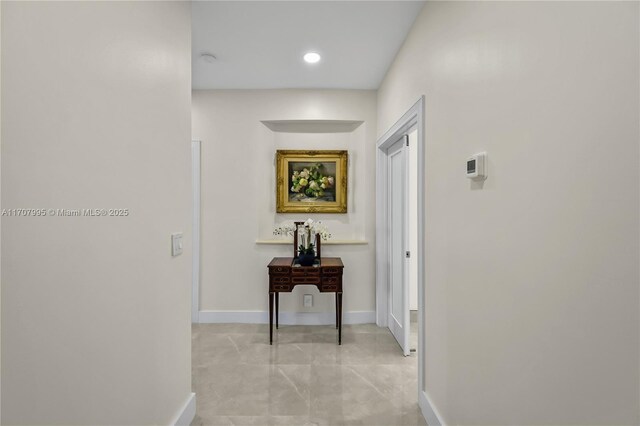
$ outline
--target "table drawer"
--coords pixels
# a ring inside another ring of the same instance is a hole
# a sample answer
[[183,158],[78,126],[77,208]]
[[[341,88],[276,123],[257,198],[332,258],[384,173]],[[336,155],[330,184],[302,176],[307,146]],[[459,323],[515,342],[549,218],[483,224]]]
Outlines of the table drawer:
[[283,291],[288,292],[291,290],[291,286],[287,284],[274,284],[271,286],[273,291]]
[[340,275],[342,272],[342,268],[334,267],[325,267],[327,268],[323,268],[323,275]]
[[329,285],[327,284],[322,284],[321,288],[320,289],[321,292],[334,292],[338,290],[338,285],[336,284]]
[[271,282],[274,284],[286,284],[290,283],[290,277],[288,276],[272,276],[271,278]]
[[292,268],[292,276],[319,276],[319,268],[315,268],[311,267],[312,268]]
[[293,276],[291,279],[291,283],[296,284],[320,284],[320,279],[317,275],[316,277],[310,276]]
[[290,267],[282,266],[278,266],[274,267],[270,267],[269,270],[270,274],[288,274],[291,268]]
[[323,285],[328,284],[338,284],[340,281],[340,277],[338,276],[323,276],[322,281],[322,283]]

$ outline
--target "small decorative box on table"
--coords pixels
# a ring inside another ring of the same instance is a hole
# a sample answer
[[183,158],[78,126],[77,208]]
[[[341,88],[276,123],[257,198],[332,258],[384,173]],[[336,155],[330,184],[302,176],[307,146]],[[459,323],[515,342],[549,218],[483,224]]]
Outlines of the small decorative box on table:
[[300,266],[294,257],[276,257],[268,264],[269,276],[269,308],[270,330],[270,345],[273,341],[273,314],[275,301],[275,322],[278,329],[279,292],[291,292],[296,285],[315,285],[320,292],[330,292],[335,293],[336,309],[336,327],[338,331],[338,344],[341,344],[342,308],[342,296],[343,292],[342,279],[344,266],[341,259],[337,257],[324,257],[317,259],[312,266]]

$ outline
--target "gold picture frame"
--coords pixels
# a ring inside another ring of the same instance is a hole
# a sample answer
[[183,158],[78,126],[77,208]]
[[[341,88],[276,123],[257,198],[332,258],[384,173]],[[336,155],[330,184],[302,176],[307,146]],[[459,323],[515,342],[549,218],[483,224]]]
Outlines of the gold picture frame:
[[347,213],[348,154],[347,150],[277,150],[276,155],[276,212],[281,213]]

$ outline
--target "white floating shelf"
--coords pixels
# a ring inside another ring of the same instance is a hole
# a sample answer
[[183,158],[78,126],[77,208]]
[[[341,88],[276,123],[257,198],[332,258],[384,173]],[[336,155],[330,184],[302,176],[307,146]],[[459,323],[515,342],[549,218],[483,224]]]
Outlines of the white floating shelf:
[[[367,245],[369,241],[363,240],[328,240],[321,243],[323,246],[326,245]],[[275,245],[292,245],[294,241],[281,240],[277,240],[256,240],[256,244]]]

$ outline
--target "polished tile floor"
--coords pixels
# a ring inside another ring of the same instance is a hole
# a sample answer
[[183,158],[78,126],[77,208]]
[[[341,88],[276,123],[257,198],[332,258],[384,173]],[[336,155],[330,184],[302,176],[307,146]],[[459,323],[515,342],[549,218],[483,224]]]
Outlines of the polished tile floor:
[[197,414],[192,425],[388,425],[426,425],[417,404],[417,356],[404,357],[390,332],[373,324],[343,326],[343,345],[338,347],[335,326],[283,326],[275,333],[273,347],[268,344],[268,325],[248,324],[200,324],[193,326],[193,387],[197,397]]

